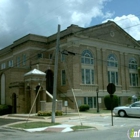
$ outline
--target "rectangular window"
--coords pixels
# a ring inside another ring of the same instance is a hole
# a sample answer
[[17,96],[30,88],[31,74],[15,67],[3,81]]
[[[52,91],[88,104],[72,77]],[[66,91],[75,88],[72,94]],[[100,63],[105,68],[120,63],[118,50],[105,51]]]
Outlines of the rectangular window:
[[1,69],[5,69],[6,68],[6,64],[4,63],[1,64]]
[[94,82],[94,70],[92,69],[82,69],[82,84],[93,84]]
[[53,55],[51,54],[49,54],[49,59],[52,59]]
[[43,54],[42,53],[38,53],[40,54],[37,54],[37,58],[43,58]]
[[86,84],[91,84],[90,75],[90,69],[85,69],[86,75]]
[[85,96],[84,99],[84,104],[87,104],[87,101]]
[[61,54],[61,62],[65,62],[65,61],[66,57],[65,59],[66,55],[65,54]]
[[84,84],[85,79],[84,74],[84,69],[82,69],[82,83]]
[[17,57],[17,67],[20,67],[20,57]]
[[138,86],[138,74],[134,73],[130,73],[129,75],[130,79],[130,86]]
[[113,84],[118,85],[118,72],[112,71],[108,71],[108,82],[111,83],[115,83]]
[[62,78],[60,79],[62,79],[61,84],[64,85],[66,84],[66,75],[65,70],[62,70],[61,75]]
[[23,54],[23,65],[26,65],[26,54]]
[[13,67],[13,60],[9,60],[8,65],[9,67]]

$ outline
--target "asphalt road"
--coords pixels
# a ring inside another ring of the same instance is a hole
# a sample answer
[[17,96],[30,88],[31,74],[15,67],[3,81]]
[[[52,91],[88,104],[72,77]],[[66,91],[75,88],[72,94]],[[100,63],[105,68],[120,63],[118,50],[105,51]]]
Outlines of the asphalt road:
[[[4,131],[0,133],[0,139],[3,140],[129,140],[127,134],[127,133],[130,128],[128,127],[123,127],[121,128],[115,128],[103,130],[98,131],[98,130],[79,131],[75,132],[65,133],[52,133],[44,132],[46,133],[41,132],[35,133],[30,133],[23,131],[13,130],[7,129],[3,129]],[[138,140],[140,139],[140,137],[136,138],[133,138],[131,139]],[[132,127],[138,130],[140,127],[136,127],[134,126]]]
[[[140,118],[124,117],[126,118],[114,117],[113,116],[114,122],[114,126],[111,126],[111,118],[108,114],[107,116],[93,116],[82,118],[82,123],[85,124],[89,124],[93,126],[98,125],[96,126],[101,127],[101,129],[95,130],[82,131],[66,133],[45,132],[41,132],[31,133],[23,131],[16,130],[3,128],[2,126],[7,124],[20,121],[24,121],[25,120],[11,119],[1,119],[0,117],[0,140],[44,140],[76,140],[74,139],[79,140],[128,140],[127,132],[133,128],[136,130],[139,130],[140,128],[140,124],[139,122]],[[73,118],[65,120],[64,121],[63,123],[73,123],[78,121],[79,120],[75,117],[73,117]],[[140,139],[140,137],[136,138],[131,138],[135,140]]]
[[0,118],[0,126],[6,125],[11,123],[20,122],[18,121],[23,121],[25,120],[15,119],[8,119]]

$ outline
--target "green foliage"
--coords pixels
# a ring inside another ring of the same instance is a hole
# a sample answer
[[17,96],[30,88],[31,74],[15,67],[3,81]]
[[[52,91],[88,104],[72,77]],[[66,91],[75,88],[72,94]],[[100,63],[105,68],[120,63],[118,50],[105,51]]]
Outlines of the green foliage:
[[0,105],[0,115],[3,115],[12,113],[12,106],[10,105]]
[[89,105],[85,104],[84,104],[80,106],[79,109],[81,111],[85,111],[89,110]]
[[[52,113],[47,111],[38,111],[37,115],[40,116],[51,116]],[[56,111],[55,114],[57,116],[62,116],[63,112],[62,114],[62,111]]]
[[112,110],[115,106],[116,108],[119,104],[119,99],[117,95],[113,95],[112,99],[110,96],[111,95],[107,95],[104,97],[104,101],[105,107],[109,110],[111,110],[111,102],[112,104]]
[[56,111],[55,114],[57,116],[62,116],[63,112],[62,114],[62,111]]

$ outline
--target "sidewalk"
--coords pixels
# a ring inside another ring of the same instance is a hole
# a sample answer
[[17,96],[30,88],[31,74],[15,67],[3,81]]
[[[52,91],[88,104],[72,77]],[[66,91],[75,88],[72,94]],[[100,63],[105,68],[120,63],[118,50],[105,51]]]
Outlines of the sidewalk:
[[[103,127],[98,125],[94,125],[94,126],[91,124],[83,122],[83,120],[87,118],[96,116],[97,117],[101,117],[105,116],[110,115],[109,113],[103,114],[98,114],[84,113],[80,113],[80,118],[79,115],[76,113],[69,113],[69,114],[62,116],[56,116],[55,121],[56,122],[61,124],[59,125],[58,125],[47,127],[40,128],[28,129],[19,129],[22,130],[29,132],[35,132],[39,131],[44,132],[71,132],[74,130],[70,127],[74,126],[83,124],[81,125],[85,126],[89,126],[93,127],[94,130],[98,130],[107,129],[107,127]],[[45,117],[36,116],[36,114],[31,114],[29,118],[29,114],[9,114],[11,115],[0,116],[0,118],[9,119],[18,119],[27,120],[29,119],[31,121],[40,121],[51,122],[51,116]],[[15,129],[15,128],[10,127],[11,124],[9,124],[2,127],[8,128]],[[11,123],[13,124],[22,123],[24,122],[15,122],[17,123]]]

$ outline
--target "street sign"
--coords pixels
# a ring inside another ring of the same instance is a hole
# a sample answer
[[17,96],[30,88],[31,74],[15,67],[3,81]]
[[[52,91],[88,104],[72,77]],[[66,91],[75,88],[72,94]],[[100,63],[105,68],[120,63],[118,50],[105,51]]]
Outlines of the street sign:
[[113,83],[109,83],[107,87],[107,89],[108,93],[112,95],[112,93],[113,95],[116,90],[116,87]]

